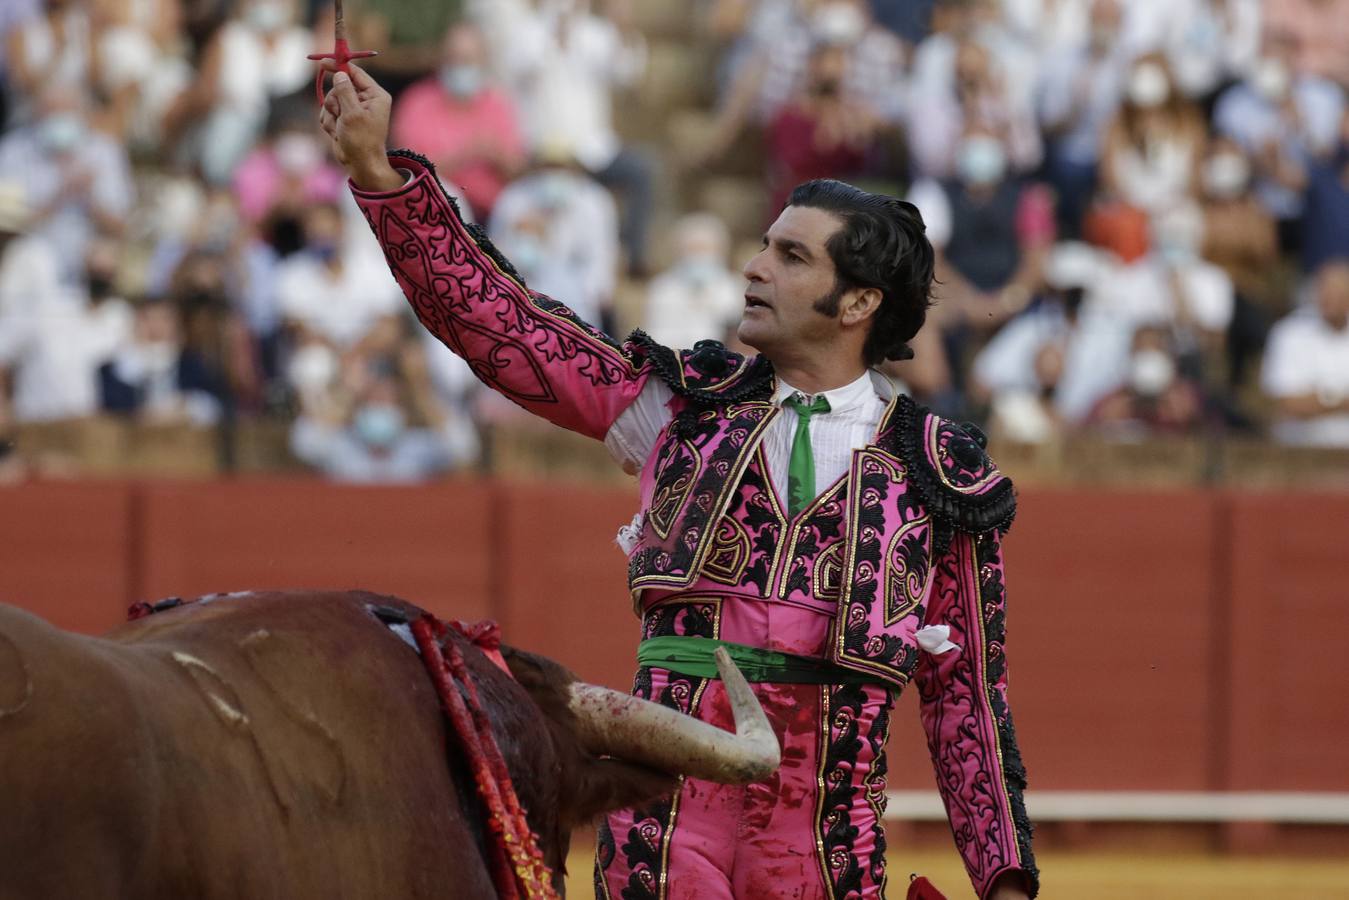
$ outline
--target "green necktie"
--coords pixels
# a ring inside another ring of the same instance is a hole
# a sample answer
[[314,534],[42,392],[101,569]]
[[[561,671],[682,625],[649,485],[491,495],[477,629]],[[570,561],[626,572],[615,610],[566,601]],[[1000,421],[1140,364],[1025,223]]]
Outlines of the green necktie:
[[813,415],[831,410],[828,401],[822,394],[809,404],[804,403],[800,395],[796,394],[783,400],[783,405],[796,411],[798,420],[788,465],[788,496],[789,516],[794,518],[815,498],[815,465],[809,430],[809,421]]

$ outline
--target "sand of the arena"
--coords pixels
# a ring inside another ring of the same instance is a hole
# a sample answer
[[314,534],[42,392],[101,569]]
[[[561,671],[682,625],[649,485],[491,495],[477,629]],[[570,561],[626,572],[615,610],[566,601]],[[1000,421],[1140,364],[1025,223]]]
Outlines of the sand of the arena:
[[[1272,900],[1349,900],[1349,859],[1302,859],[1226,856],[1191,853],[1173,855],[1115,852],[1048,852],[1037,853],[1044,876],[1040,900]],[[909,872],[926,874],[953,900],[972,900],[974,894],[954,852],[920,850],[889,853],[890,884],[887,893],[890,900],[902,900]],[[578,838],[569,859],[568,897],[585,898],[592,896],[592,843]]]

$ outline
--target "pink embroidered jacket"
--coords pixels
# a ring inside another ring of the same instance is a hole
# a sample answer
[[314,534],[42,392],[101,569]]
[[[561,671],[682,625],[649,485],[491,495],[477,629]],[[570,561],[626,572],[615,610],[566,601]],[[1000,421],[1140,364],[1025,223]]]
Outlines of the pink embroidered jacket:
[[[469,364],[481,381],[528,410],[560,426],[600,439],[653,376],[666,382],[675,394],[673,417],[639,476],[644,521],[629,558],[629,581],[636,602],[646,588],[679,591],[703,576],[738,586],[751,579],[755,548],[784,546],[790,561],[776,589],[781,597],[797,591],[837,605],[829,653],[831,661],[898,689],[917,679],[923,723],[956,841],[981,897],[1002,872],[1021,869],[1034,888],[1036,875],[1022,793],[1026,785],[1006,700],[1003,573],[999,537],[1011,523],[1016,505],[1010,482],[983,453],[982,436],[942,419],[900,395],[890,402],[874,443],[855,452],[844,495],[806,511],[784,536],[755,521],[751,503],[733,503],[767,424],[774,414],[772,365],[760,357],[744,358],[709,340],[676,354],[636,331],[622,346],[584,322],[563,305],[531,290],[476,226],[466,225],[425,159],[398,150],[390,161],[413,176],[401,190],[383,194],[352,189],[419,321]],[[945,625],[961,653],[922,654],[914,633],[926,625]],[[837,518],[831,540],[810,516]]]

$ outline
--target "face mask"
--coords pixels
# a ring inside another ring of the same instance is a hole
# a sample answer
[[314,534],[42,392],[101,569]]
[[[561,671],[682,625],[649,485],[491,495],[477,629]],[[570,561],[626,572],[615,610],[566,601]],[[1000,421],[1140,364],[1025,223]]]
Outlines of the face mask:
[[1167,101],[1170,91],[1170,86],[1166,73],[1161,67],[1154,64],[1144,64],[1134,70],[1129,81],[1128,90],[1129,99],[1136,105],[1142,108],[1154,108]]
[[1175,376],[1175,363],[1167,353],[1158,349],[1146,349],[1136,352],[1132,359],[1130,373],[1130,385],[1135,392],[1142,396],[1152,398],[1158,397],[1173,383]]
[[287,16],[286,8],[282,4],[273,2],[259,2],[250,7],[247,16],[248,23],[258,30],[264,32],[274,32],[286,24]]
[[462,99],[470,98],[478,93],[482,88],[485,78],[483,72],[479,67],[470,65],[443,66],[439,71],[439,78],[442,85],[447,92],[453,96]]
[[300,348],[293,354],[287,370],[288,378],[300,393],[313,393],[324,389],[336,375],[338,366],[335,354],[321,344],[311,343]]
[[999,140],[989,136],[974,136],[966,139],[960,146],[956,162],[959,176],[967,184],[978,186],[985,186],[999,181],[1004,175],[1006,166],[1006,155]]
[[317,167],[322,160],[322,153],[316,140],[305,134],[287,133],[279,137],[275,143],[274,152],[277,163],[284,172],[293,175],[303,174]]
[[681,261],[677,270],[681,279],[689,286],[695,290],[701,290],[716,282],[723,271],[723,267],[716,259],[707,257],[692,257]]
[[574,184],[570,176],[562,172],[548,172],[539,181],[539,194],[541,202],[545,207],[552,209],[558,209],[567,205],[572,197]]
[[863,15],[854,5],[847,3],[826,3],[815,12],[812,22],[812,31],[818,41],[828,44],[852,44],[859,40],[865,31],[866,23]]
[[814,85],[814,91],[815,95],[823,97],[832,97],[837,95],[840,90],[840,79],[830,77],[818,80]]
[[309,244],[308,249],[319,261],[325,264],[331,263],[338,256],[338,247],[335,241],[325,239],[316,241]]
[[280,257],[285,257],[296,252],[304,246],[303,231],[302,224],[297,217],[287,216],[273,221],[270,231],[269,242]]
[[1255,90],[1269,100],[1274,101],[1282,100],[1289,90],[1291,79],[1287,68],[1281,60],[1272,58],[1264,58],[1258,62],[1253,73],[1253,86]]
[[178,357],[178,348],[173,342],[165,341],[154,341],[140,344],[137,349],[147,373],[153,375],[165,373],[176,364]]
[[403,413],[397,407],[384,404],[364,405],[356,414],[353,421],[353,426],[359,438],[371,447],[386,448],[392,445],[402,433],[405,423]]
[[1203,182],[1206,191],[1215,198],[1226,200],[1238,197],[1245,191],[1250,179],[1250,166],[1243,155],[1228,152],[1213,156],[1204,163],[1202,174]]
[[544,258],[544,248],[538,239],[532,236],[521,235],[513,240],[510,255],[511,261],[516,268],[527,276],[535,275]]
[[67,151],[79,143],[84,134],[84,123],[80,117],[71,113],[57,113],[44,118],[39,126],[41,140],[48,149],[57,152]]
[[91,299],[97,301],[105,299],[113,295],[115,291],[114,279],[110,274],[91,272],[86,275],[87,286]]

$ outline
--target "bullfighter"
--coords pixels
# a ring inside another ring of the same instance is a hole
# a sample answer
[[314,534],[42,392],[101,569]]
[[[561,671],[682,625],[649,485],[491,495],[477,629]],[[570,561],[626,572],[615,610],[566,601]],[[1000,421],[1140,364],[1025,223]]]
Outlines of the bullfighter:
[[1039,885],[1023,798],[1025,780],[1006,697],[1005,600],[1001,539],[1016,512],[1012,485],[986,456],[982,434],[937,416],[897,391],[875,366],[905,354],[929,307],[934,254],[914,206],[837,182],[817,181],[798,186],[744,270],[749,286],[738,338],[759,353],[744,357],[711,340],[682,351],[664,347],[637,331],[621,344],[576,317],[565,305],[531,290],[477,227],[465,223],[426,160],[409,151],[385,152],[391,98],[366,72],[337,73],[319,117],[363,211],[418,318],[490,387],[539,417],[601,441],[640,484],[640,513],[620,531],[635,611],[643,623],[634,693],[726,728],[732,724],[728,702],[710,659],[724,645],[751,680],[782,744],[783,767],[770,780],[740,788],[686,778],[672,797],[606,817],[599,825],[594,887],[599,898],[875,898],[885,891],[885,750],[890,712],[898,692],[914,680],[937,782],[974,890],[984,900],[1034,897]]

